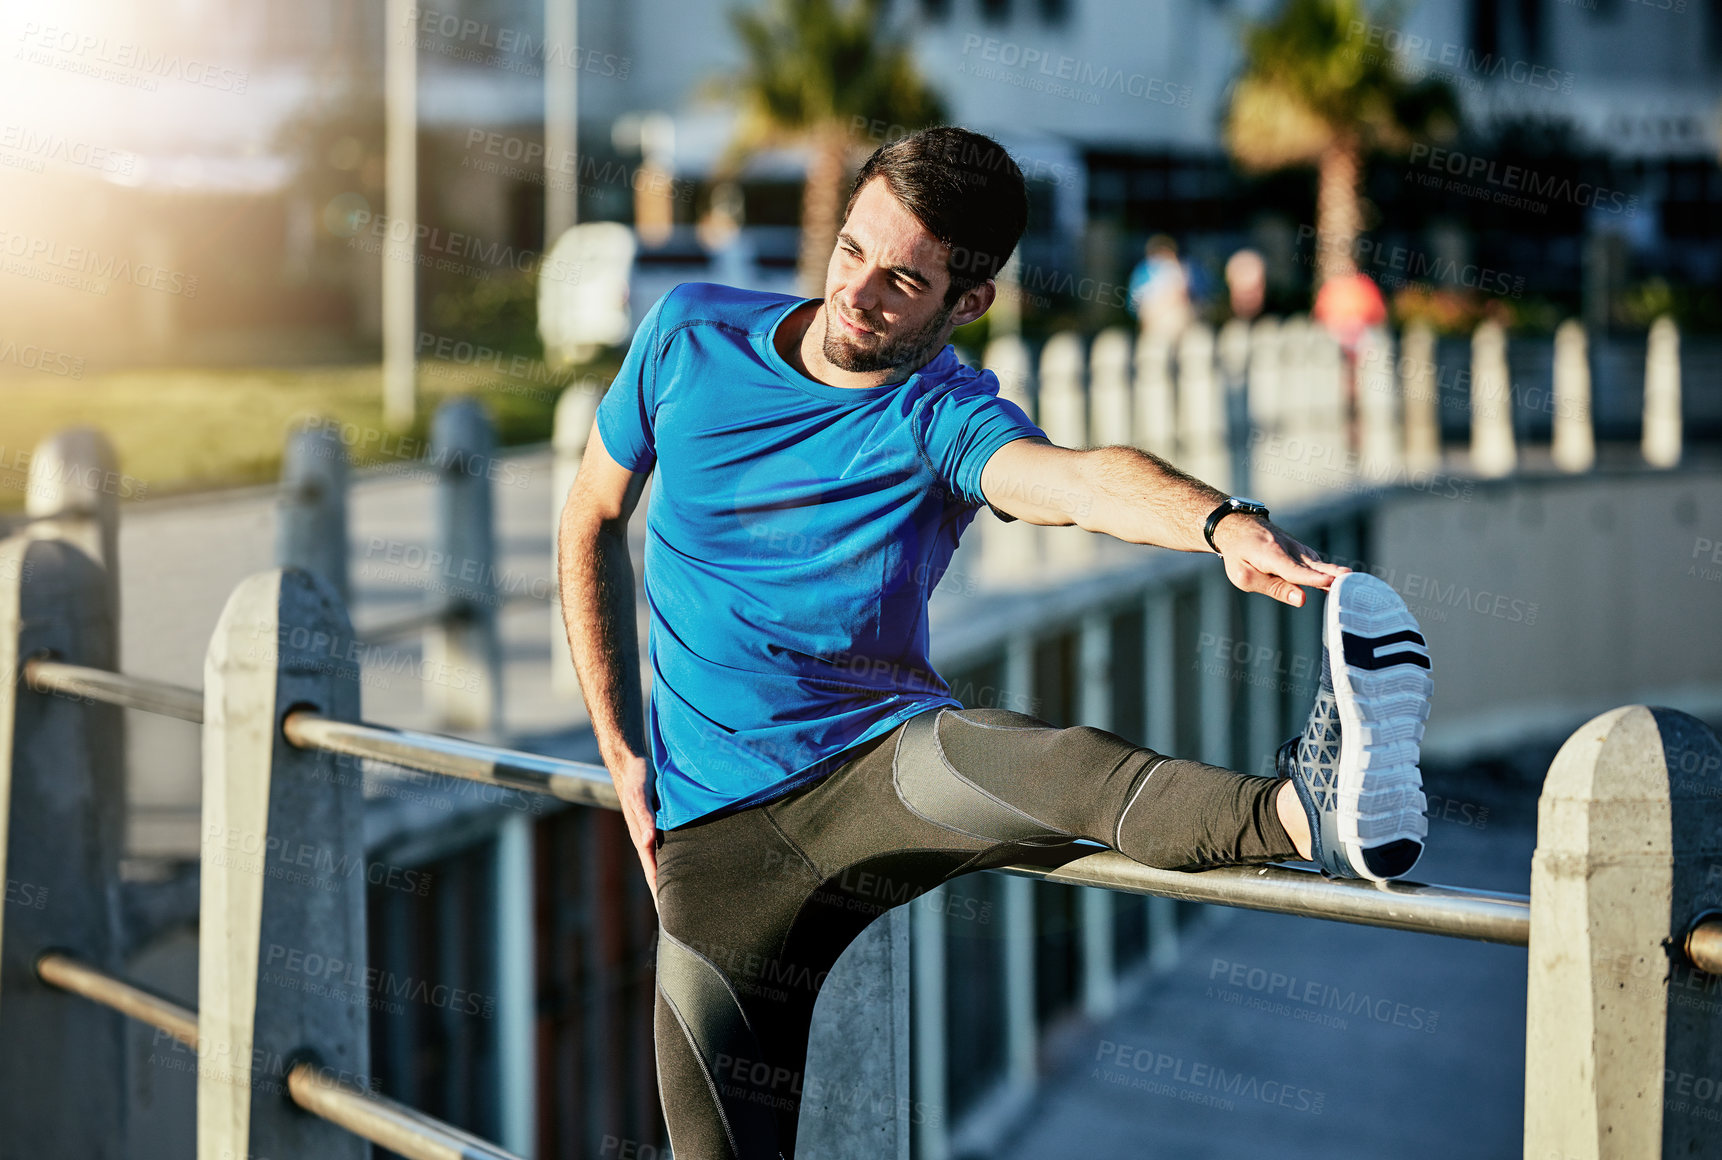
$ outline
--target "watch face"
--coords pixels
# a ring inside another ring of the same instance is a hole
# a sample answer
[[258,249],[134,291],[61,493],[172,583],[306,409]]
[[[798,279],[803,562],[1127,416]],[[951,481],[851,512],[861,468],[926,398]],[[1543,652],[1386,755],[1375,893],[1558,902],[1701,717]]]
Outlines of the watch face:
[[1255,500],[1243,497],[1232,497],[1232,503],[1235,510],[1252,514],[1266,514],[1268,510],[1265,504]]

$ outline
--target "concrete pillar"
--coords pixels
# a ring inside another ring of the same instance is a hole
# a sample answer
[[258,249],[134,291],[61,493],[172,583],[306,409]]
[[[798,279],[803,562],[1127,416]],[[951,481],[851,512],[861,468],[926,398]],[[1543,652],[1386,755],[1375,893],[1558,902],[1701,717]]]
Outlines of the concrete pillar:
[[1371,328],[1364,333],[1358,346],[1356,364],[1356,394],[1360,438],[1358,474],[1367,485],[1395,479],[1401,464],[1402,449],[1399,416],[1399,399],[1392,336],[1383,328]]
[[[1200,666],[1194,683],[1198,698],[1198,719],[1200,723],[1200,751],[1197,758],[1210,764],[1228,767],[1232,764],[1231,720],[1233,685],[1227,664]],[[1200,640],[1211,649],[1218,650],[1234,638],[1232,619],[1234,589],[1216,556],[1212,566],[1202,574],[1199,589]]]
[[344,605],[350,603],[347,511],[348,459],[338,431],[314,421],[288,434],[276,503],[276,565],[283,567],[300,567],[329,582]]
[[[938,905],[939,928],[927,933],[927,939],[943,942],[942,894],[937,901],[923,897],[880,916],[846,949],[822,986],[813,1020],[797,1146],[798,1155],[844,1160],[909,1160],[912,1133],[910,1043],[911,924],[918,926],[920,914]],[[942,1097],[939,1103],[921,1105],[943,1111],[947,1106]]]
[[[1085,378],[1085,358],[1083,338],[1069,331],[1052,335],[1043,348],[1040,363],[1040,409],[1039,424],[1052,442],[1061,446],[1080,449],[1091,446]],[[1079,569],[1092,565],[1097,552],[1097,537],[1074,527],[1049,526],[1041,529],[1042,561],[1063,569]]]
[[1177,368],[1178,466],[1225,493],[1232,489],[1224,432],[1224,399],[1218,382],[1213,331],[1203,323],[1193,323],[1184,329],[1178,341]]
[[1471,467],[1474,474],[1487,478],[1501,477],[1512,473],[1516,466],[1517,456],[1512,423],[1512,405],[1504,328],[1495,321],[1483,321],[1475,330],[1472,343],[1471,410]]
[[449,615],[425,633],[424,658],[430,672],[445,677],[424,683],[426,701],[440,728],[486,732],[499,727],[502,671],[496,620],[499,602],[493,522],[493,491],[490,478],[495,456],[494,428],[479,401],[463,397],[440,405],[433,421],[431,444],[432,463],[438,467],[436,549],[442,554],[443,574],[437,587],[450,608]]
[[1172,346],[1163,334],[1144,332],[1136,344],[1134,359],[1134,443],[1138,448],[1169,459],[1177,456],[1177,422],[1176,399],[1171,368]]
[[26,484],[25,515],[32,521],[31,535],[70,542],[101,566],[107,586],[107,604],[117,622],[120,606],[118,543],[119,502],[137,486],[119,472],[117,458],[110,441],[100,429],[86,426],[64,429],[39,441],[31,453]]
[[1089,440],[1093,446],[1130,445],[1133,439],[1131,361],[1131,332],[1121,327],[1112,327],[1100,333],[1094,340],[1090,357]]
[[[285,740],[279,724],[290,707],[310,706],[331,719],[355,720],[358,713],[358,666],[346,659],[352,629],[331,588],[306,572],[296,569],[256,574],[240,584],[229,599],[209,645],[204,674],[203,823],[198,999],[197,1157],[202,1160],[249,1156],[313,1156],[364,1160],[371,1146],[349,1132],[298,1110],[285,1094],[286,1074],[299,1058],[309,1059],[363,1087],[369,1082],[362,782],[356,764],[322,752],[296,749]],[[301,876],[270,873],[277,851],[310,852],[309,868]]]
[[1231,468],[1233,489],[1241,494],[1251,495],[1250,430],[1248,396],[1248,380],[1251,352],[1250,323],[1235,318],[1227,321],[1220,329],[1217,345],[1218,359],[1223,404],[1222,413],[1223,445]]
[[1645,381],[1642,450],[1645,461],[1653,467],[1666,468],[1678,465],[1682,452],[1681,380],[1679,360],[1679,337],[1677,327],[1671,318],[1663,315],[1652,324],[1648,339]]
[[[984,510],[977,515],[971,534],[978,528],[980,537],[981,569],[990,582],[1005,584],[1018,583],[1032,576],[1039,566],[1041,542],[1038,527],[1020,522],[1004,522]],[[1016,404],[1032,419],[1037,411],[1030,390],[1032,375],[1028,349],[1018,335],[1005,335],[990,340],[983,355],[983,365],[998,377],[1000,397]]]
[[1409,470],[1417,472],[1433,471],[1440,466],[1442,456],[1439,417],[1439,378],[1436,363],[1436,342],[1433,330],[1425,323],[1415,323],[1407,327],[1403,335],[1398,366],[1402,396],[1406,464]]
[[[1085,1014],[1097,1020],[1110,1016],[1117,1007],[1117,983],[1115,961],[1115,912],[1113,892],[1099,888],[1079,888],[1082,971],[1082,1000]],[[1096,612],[1084,617],[1079,635],[1079,723],[1107,730],[1112,729],[1113,676],[1112,619],[1109,612]]]
[[385,203],[387,220],[382,245],[383,410],[385,424],[400,430],[411,426],[416,416],[416,242],[418,157],[416,0],[384,0]]
[[0,875],[6,890],[0,912],[0,1127],[0,1150],[9,1156],[74,1156],[116,1160],[125,1155],[128,1082],[124,1018],[107,1008],[46,986],[35,976],[35,960],[48,948],[63,949],[98,968],[117,973],[122,969],[119,874],[126,804],[121,710],[85,699],[31,691],[17,676],[26,658],[46,650],[69,662],[109,669],[115,665],[116,622],[103,569],[78,547],[67,541],[24,535],[0,542],[0,670],[8,678],[0,682]]
[[1709,977],[1696,972],[1683,958],[1684,934],[1694,915],[1716,904],[1707,884],[1714,872],[1722,823],[1722,742],[1697,719],[1673,710],[1629,705],[1598,716],[1572,735],[1553,760],[1541,797],[1532,876],[1528,977],[1524,1156],[1584,1160],[1654,1157],[1722,1157],[1722,1134],[1715,1122],[1722,1071],[1722,1026],[1715,1015]]
[[1554,341],[1553,377],[1554,412],[1551,454],[1556,467],[1568,472],[1582,472],[1591,469],[1595,459],[1595,447],[1591,408],[1591,387],[1586,334],[1582,323],[1575,319],[1566,319],[1557,329]]
[[[577,476],[603,392],[583,382],[566,387],[558,397],[553,420],[552,510],[550,514],[553,541],[559,536],[560,520],[567,497]],[[548,611],[553,690],[561,694],[578,697],[581,690],[570,653],[559,590]]]

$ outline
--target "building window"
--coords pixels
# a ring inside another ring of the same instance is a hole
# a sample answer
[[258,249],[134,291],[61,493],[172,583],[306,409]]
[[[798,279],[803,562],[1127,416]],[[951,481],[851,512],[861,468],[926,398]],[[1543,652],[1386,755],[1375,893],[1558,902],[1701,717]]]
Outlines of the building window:
[[992,23],[1002,23],[1008,21],[1011,7],[1010,0],[980,0],[980,6],[983,18]]
[[1049,24],[1058,25],[1068,23],[1070,12],[1070,0],[1037,0],[1038,8],[1042,21]]

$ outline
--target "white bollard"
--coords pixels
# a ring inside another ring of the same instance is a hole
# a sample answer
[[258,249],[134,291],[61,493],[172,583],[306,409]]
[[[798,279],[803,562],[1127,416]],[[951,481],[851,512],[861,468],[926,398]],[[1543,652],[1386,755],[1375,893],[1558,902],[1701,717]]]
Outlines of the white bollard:
[[1517,456],[1512,423],[1512,405],[1504,328],[1495,321],[1484,321],[1478,325],[1472,339],[1471,421],[1471,467],[1474,474],[1486,478],[1504,477],[1516,468]]
[[[1088,408],[1084,381],[1085,359],[1083,339],[1075,332],[1060,332],[1049,339],[1043,349],[1040,362],[1040,426],[1052,442],[1061,446],[1081,449],[1091,445],[1087,419]],[[1097,536],[1072,526],[1049,526],[1042,529],[1042,558],[1046,563],[1072,569],[1091,566],[1097,551]]]
[[1174,458],[1177,453],[1176,401],[1171,368],[1172,348],[1164,336],[1156,332],[1143,334],[1136,345],[1134,360],[1134,443],[1138,448],[1165,458]]
[[[1019,582],[1033,575],[1039,566],[1041,541],[1036,527],[1019,521],[1003,522],[984,509],[977,514],[971,533],[978,528],[980,536],[981,569],[990,582],[1009,584]],[[988,343],[983,356],[983,366],[999,380],[999,397],[1016,404],[1033,420],[1036,410],[1030,393],[1031,365],[1027,347],[1017,335],[995,337]]]
[[1356,368],[1356,395],[1360,436],[1358,474],[1364,484],[1371,485],[1394,480],[1398,476],[1402,453],[1399,416],[1400,404],[1394,367],[1395,363],[1392,336],[1383,328],[1370,328],[1361,338],[1357,351]]
[[1677,327],[1671,318],[1664,316],[1654,321],[1649,334],[1646,362],[1642,442],[1642,453],[1647,463],[1654,467],[1666,468],[1678,465],[1682,452],[1681,378],[1679,360],[1679,337]]
[[1442,455],[1439,419],[1439,382],[1434,331],[1425,323],[1413,323],[1404,330],[1398,363],[1403,403],[1403,417],[1406,464],[1412,472],[1433,471],[1440,466]]
[[1131,367],[1132,347],[1130,332],[1119,326],[1102,331],[1094,340],[1090,357],[1089,440],[1095,446],[1130,444],[1133,436]]
[[1582,323],[1575,319],[1567,319],[1557,329],[1554,341],[1553,382],[1555,411],[1553,421],[1551,455],[1556,466],[1564,472],[1581,472],[1589,470],[1595,462],[1594,430],[1591,413],[1591,386],[1586,334]]
[[1348,369],[1340,345],[1322,326],[1312,326],[1308,331],[1307,391],[1305,395],[1311,451],[1309,462],[1312,480],[1318,477],[1324,481],[1315,486],[1331,488],[1343,482],[1336,466],[1342,466],[1350,449],[1349,430],[1350,414],[1347,385]]
[[1178,341],[1177,369],[1178,465],[1184,470],[1224,492],[1231,490],[1231,476],[1224,436],[1224,401],[1218,382],[1213,331],[1206,324],[1194,323],[1184,329]]
[[[566,388],[559,395],[554,414],[552,442],[553,456],[551,527],[559,530],[563,507],[576,478],[603,392],[582,381]],[[567,632],[558,592],[549,609],[552,685],[554,692],[571,696],[580,696],[581,690],[568,645]]]
[[1249,458],[1251,449],[1248,403],[1248,379],[1251,349],[1250,324],[1234,317],[1220,328],[1217,346],[1222,398],[1222,438],[1232,476],[1232,488],[1241,494],[1252,495]]
[[345,447],[337,430],[315,419],[290,433],[285,449],[276,501],[276,565],[303,568],[329,581],[344,604],[350,603],[347,500],[348,464]]

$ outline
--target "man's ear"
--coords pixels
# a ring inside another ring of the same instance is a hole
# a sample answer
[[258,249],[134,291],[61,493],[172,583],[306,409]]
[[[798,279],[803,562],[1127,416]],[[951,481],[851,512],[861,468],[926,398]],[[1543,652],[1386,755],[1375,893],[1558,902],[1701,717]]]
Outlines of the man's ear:
[[952,312],[951,321],[954,326],[961,326],[974,321],[986,313],[995,300],[997,291],[995,283],[991,278],[960,294]]

